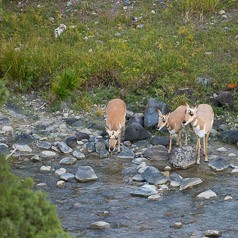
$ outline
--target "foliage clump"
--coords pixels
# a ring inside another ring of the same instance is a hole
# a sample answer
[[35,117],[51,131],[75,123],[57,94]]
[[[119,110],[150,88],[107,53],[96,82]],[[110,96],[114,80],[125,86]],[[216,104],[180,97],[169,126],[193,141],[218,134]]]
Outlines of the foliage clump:
[[48,201],[47,201],[44,193],[39,191],[34,191],[31,189],[33,185],[33,181],[31,178],[27,178],[22,181],[10,171],[10,166],[5,158],[0,158],[0,232],[0,237],[5,238],[41,238],[45,237],[60,238],[69,238],[70,236],[62,229],[61,224],[57,215],[56,208]]

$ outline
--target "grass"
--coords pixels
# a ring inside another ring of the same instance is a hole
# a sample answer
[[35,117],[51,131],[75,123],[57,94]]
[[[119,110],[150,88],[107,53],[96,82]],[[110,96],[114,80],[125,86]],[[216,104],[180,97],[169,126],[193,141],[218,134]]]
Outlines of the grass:
[[[82,1],[67,7],[66,2],[60,3],[56,1],[36,1],[20,6],[13,2],[3,1],[2,21],[0,23],[1,36],[0,55],[0,70],[6,83],[12,92],[25,92],[33,90],[38,91],[55,102],[70,99],[74,107],[90,109],[93,103],[99,103],[117,96],[123,90],[127,102],[134,102],[151,96],[167,102],[173,107],[184,101],[189,101],[193,102],[198,99],[202,102],[214,92],[224,90],[227,84],[237,82],[238,63],[237,58],[237,42],[234,38],[238,31],[237,20],[237,2],[230,0],[223,1],[213,0],[205,1],[187,0],[172,1],[165,7],[151,0],[144,2],[135,2],[134,6],[124,10],[121,3],[95,0],[91,1]],[[194,96],[191,100],[187,95],[176,96],[176,90],[183,87],[191,87],[194,91]],[[208,88],[202,87],[195,81],[198,76],[212,79],[212,85]],[[54,39],[54,29],[62,22],[68,27],[58,39]],[[228,20],[222,19],[218,12],[221,8],[231,13]],[[144,24],[143,28],[136,28],[132,21],[132,17],[142,17],[138,24]],[[203,15],[203,21],[196,17]],[[189,18],[184,17],[189,10]]]

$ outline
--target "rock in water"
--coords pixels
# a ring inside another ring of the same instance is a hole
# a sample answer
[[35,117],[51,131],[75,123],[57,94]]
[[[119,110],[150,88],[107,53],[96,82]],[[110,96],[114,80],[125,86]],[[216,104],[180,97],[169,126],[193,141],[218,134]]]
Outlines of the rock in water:
[[93,169],[91,166],[78,166],[77,171],[75,177],[75,179],[79,182],[85,182],[97,180],[98,178]]
[[163,184],[167,182],[168,180],[168,178],[162,173],[157,169],[156,168],[152,166],[148,166],[145,170],[141,175],[144,180],[152,184],[157,185]]
[[188,188],[192,187],[201,183],[202,183],[202,180],[199,178],[186,178],[181,181],[180,189],[178,190],[182,191]]
[[210,168],[211,167],[213,170],[218,171],[222,171],[227,168],[229,167],[229,165],[227,161],[223,158],[220,157],[218,158],[213,161],[212,161],[208,164]]
[[211,190],[210,189],[208,190],[203,192],[197,195],[198,198],[203,198],[207,199],[217,197],[217,194]]

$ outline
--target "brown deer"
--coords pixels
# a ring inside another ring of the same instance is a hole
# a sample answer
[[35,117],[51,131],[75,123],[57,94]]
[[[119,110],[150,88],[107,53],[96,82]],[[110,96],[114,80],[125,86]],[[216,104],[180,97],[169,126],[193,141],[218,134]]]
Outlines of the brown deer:
[[211,106],[207,104],[201,104],[197,106],[194,108],[190,108],[188,104],[187,103],[186,109],[185,118],[183,122],[184,125],[191,123],[195,132],[197,136],[197,142],[196,146],[197,154],[197,159],[196,163],[200,165],[200,150],[201,146],[200,139],[203,138],[203,143],[205,160],[206,162],[208,161],[208,157],[207,148],[209,135],[211,131],[213,125],[214,119],[214,114],[213,110]]
[[126,105],[124,101],[120,99],[113,99],[108,102],[108,104],[106,108],[106,132],[108,133],[109,137],[109,151],[114,151],[117,143],[118,143],[118,150],[116,151],[120,152],[120,147],[122,131],[125,126],[126,116]]
[[[166,115],[163,115],[159,109],[158,112],[159,116],[158,129],[160,130],[165,126],[166,126],[170,134],[170,141],[169,146],[168,153],[170,153],[172,148],[172,137],[174,134],[178,134],[177,145],[180,146],[182,145],[181,134],[182,136],[182,122],[184,121],[185,117],[186,106],[182,105],[181,105],[174,111]],[[185,133],[185,143],[187,146],[187,133]]]

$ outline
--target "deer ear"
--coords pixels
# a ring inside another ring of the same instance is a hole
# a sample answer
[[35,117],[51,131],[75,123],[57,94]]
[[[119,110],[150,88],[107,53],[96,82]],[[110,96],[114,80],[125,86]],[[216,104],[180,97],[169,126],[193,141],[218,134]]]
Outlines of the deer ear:
[[187,108],[191,108],[190,107],[186,102],[185,105]]
[[117,129],[119,130],[115,131],[115,135],[117,136],[121,133],[121,129]]
[[160,110],[158,108],[158,115],[161,116],[162,116],[162,114]]

